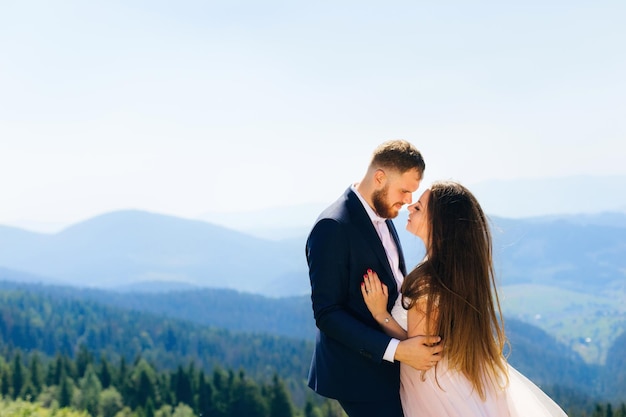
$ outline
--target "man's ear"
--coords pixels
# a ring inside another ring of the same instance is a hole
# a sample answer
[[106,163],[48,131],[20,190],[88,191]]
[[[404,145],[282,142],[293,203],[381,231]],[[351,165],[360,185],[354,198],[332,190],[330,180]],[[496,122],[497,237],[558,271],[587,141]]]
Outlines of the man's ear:
[[386,173],[383,170],[379,168],[374,174],[374,182],[377,188],[378,187],[382,186],[385,184],[387,177]]

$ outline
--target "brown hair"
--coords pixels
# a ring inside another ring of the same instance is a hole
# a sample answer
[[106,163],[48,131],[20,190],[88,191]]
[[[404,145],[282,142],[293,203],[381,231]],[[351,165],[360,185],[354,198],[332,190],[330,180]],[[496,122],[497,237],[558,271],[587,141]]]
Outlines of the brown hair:
[[507,370],[503,350],[506,342],[502,322],[502,315],[496,291],[492,255],[492,240],[486,217],[475,197],[463,186],[454,182],[435,182],[430,189],[430,197],[426,210],[431,225],[430,242],[426,242],[427,258],[405,277],[402,289],[404,307],[410,310],[419,300],[426,301],[426,323],[430,324],[429,333],[441,336],[444,344],[444,354],[450,368],[465,374],[482,400],[486,399],[486,385],[503,386],[507,380]]
[[393,169],[402,174],[411,169],[417,169],[421,178],[425,169],[425,162],[419,150],[409,142],[404,140],[391,140],[383,143],[374,150],[370,164],[370,166],[381,168]]

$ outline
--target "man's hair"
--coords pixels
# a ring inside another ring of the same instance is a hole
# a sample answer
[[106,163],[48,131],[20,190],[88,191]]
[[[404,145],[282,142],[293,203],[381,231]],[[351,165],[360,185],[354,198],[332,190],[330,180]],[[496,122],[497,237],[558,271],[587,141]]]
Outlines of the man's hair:
[[403,140],[391,140],[383,143],[374,150],[370,164],[370,166],[377,168],[394,170],[402,174],[412,169],[417,169],[421,178],[425,169],[425,162],[419,150],[413,145],[407,141]]

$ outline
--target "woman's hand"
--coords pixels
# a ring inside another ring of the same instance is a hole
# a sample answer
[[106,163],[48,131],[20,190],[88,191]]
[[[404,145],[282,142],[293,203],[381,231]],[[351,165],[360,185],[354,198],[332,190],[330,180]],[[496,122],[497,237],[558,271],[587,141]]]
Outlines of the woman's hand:
[[399,340],[404,341],[407,337],[407,333],[395,320],[387,311],[388,295],[388,289],[386,285],[381,282],[376,273],[369,268],[364,276],[364,280],[360,287],[366,304],[370,312],[385,333],[390,336]]
[[372,316],[378,321],[382,318],[390,316],[387,310],[388,293],[388,289],[386,285],[380,281],[376,272],[375,272],[370,269],[369,268],[364,276],[364,280],[361,285],[361,290],[365,302]]

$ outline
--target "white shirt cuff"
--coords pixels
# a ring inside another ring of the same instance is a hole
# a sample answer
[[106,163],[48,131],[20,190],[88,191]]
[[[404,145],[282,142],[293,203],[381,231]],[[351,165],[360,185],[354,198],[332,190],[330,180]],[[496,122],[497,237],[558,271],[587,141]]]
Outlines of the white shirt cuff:
[[400,342],[398,339],[396,339],[392,338],[389,343],[385,352],[383,356],[383,359],[389,362],[394,362],[395,353]]

